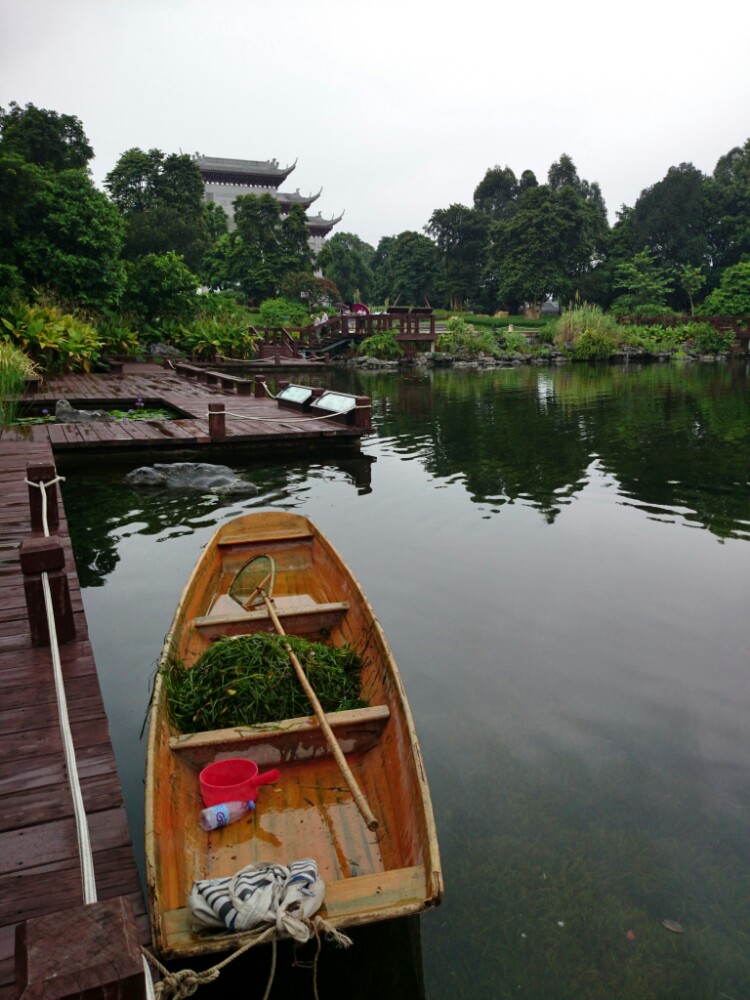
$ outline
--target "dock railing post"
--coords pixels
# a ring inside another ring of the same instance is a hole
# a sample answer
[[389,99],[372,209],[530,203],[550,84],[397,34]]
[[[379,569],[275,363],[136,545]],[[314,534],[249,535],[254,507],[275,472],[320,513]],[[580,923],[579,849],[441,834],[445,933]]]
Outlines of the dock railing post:
[[254,398],[264,398],[266,394],[265,388],[266,386],[265,376],[256,374],[254,380]]
[[363,430],[372,430],[372,402],[370,397],[364,396],[356,396],[356,408],[354,414],[354,426]]
[[147,995],[144,966],[139,947],[138,931],[132,906],[127,898],[122,896],[33,918],[17,925],[15,955],[15,997],[19,1000],[107,1000],[116,997],[120,1000],[146,1000]]
[[68,578],[64,570],[65,560],[63,547],[58,535],[42,536],[23,539],[20,548],[20,559],[24,580],[24,589],[33,648],[50,646],[50,637],[42,574],[47,573],[58,642],[62,644],[73,640],[76,635]]
[[208,412],[209,436],[212,441],[226,438],[226,422],[225,405],[222,403],[208,403]]
[[30,508],[31,530],[35,533],[44,533],[43,514],[43,501],[42,490],[37,484],[44,482],[49,482],[53,484],[46,487],[47,523],[50,532],[56,531],[59,527],[58,492],[56,483],[51,482],[57,478],[57,472],[54,464],[44,463],[35,463],[27,465],[26,478],[29,482],[28,491]]

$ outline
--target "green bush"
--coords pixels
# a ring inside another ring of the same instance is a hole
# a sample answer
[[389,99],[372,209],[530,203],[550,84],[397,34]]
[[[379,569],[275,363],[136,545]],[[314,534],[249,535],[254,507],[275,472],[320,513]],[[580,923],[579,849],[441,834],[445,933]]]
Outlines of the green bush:
[[172,251],[162,254],[148,254],[127,264],[126,289],[123,298],[123,307],[139,320],[143,327],[147,329],[171,320],[183,322],[190,318],[198,308],[197,293],[198,280],[186,266],[182,257]]
[[263,327],[274,329],[288,328],[297,329],[310,324],[310,318],[307,307],[299,302],[284,298],[276,298],[263,301],[259,306],[260,322]]
[[504,350],[510,353],[528,353],[528,345],[526,337],[523,333],[506,331],[501,334],[501,339]]
[[385,360],[396,360],[404,355],[404,350],[398,342],[394,333],[390,331],[382,331],[367,338],[358,346],[358,354]]
[[0,427],[7,426],[15,422],[18,408],[17,401],[6,397],[17,396],[23,392],[25,380],[37,376],[38,371],[37,367],[29,357],[17,347],[6,340],[0,342]]
[[741,262],[726,269],[722,274],[720,286],[708,295],[699,309],[700,314],[705,315],[729,316],[750,315],[750,262]]
[[6,331],[5,339],[14,344],[30,357],[44,371],[51,373],[67,371],[90,371],[94,363],[100,359],[103,345],[102,339],[94,328],[71,314],[62,312],[59,308],[46,306],[31,306],[22,304],[11,311],[10,315],[0,320]]
[[493,334],[487,330],[479,331],[462,317],[453,315],[447,322],[448,332],[439,335],[436,344],[438,351],[456,354],[463,354],[473,357],[481,353],[493,355],[497,352],[497,343]]
[[709,323],[700,323],[696,322],[682,325],[679,329],[684,340],[697,351],[702,354],[716,354],[729,352],[735,339],[734,331],[720,331],[716,329]]
[[589,329],[581,333],[576,340],[572,349],[575,360],[594,360],[608,358],[618,350],[618,342],[611,334],[601,330]]
[[604,345],[603,338],[611,342],[616,346],[619,341],[620,328],[614,317],[603,312],[599,306],[584,303],[580,306],[566,311],[554,325],[554,335],[553,340],[556,345],[574,350],[579,339],[585,334],[596,334],[597,338],[589,338],[587,342],[592,346],[583,350],[593,349],[593,344],[600,341]]
[[669,328],[654,324],[646,325],[630,324],[621,327],[621,340],[623,344],[655,354],[674,350],[680,342],[680,336],[678,328]]

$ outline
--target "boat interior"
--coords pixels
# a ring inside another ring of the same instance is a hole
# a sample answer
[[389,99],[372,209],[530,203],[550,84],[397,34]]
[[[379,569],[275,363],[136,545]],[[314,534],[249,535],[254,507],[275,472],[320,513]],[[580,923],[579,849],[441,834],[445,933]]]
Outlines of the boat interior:
[[[194,575],[196,586],[187,588],[173,632],[173,651],[188,668],[211,642],[221,636],[275,630],[267,609],[246,583],[237,588],[238,577],[257,554],[273,556],[273,605],[286,633],[353,646],[363,658],[363,696],[369,707],[327,714],[326,718],[379,825],[369,830],[314,715],[255,726],[182,734],[170,732],[165,712],[160,713],[160,754],[169,756],[168,768],[155,769],[153,780],[165,785],[154,798],[154,888],[151,906],[158,914],[157,942],[163,955],[223,950],[232,935],[217,933],[199,939],[191,929],[186,904],[194,880],[230,876],[251,863],[283,863],[313,857],[327,886],[322,916],[341,927],[420,911],[427,900],[437,902],[442,891],[439,872],[430,871],[434,832],[421,804],[427,785],[400,680],[382,632],[353,577],[320,539],[307,530],[249,540],[231,528],[206,552]],[[206,833],[197,825],[202,803],[198,775],[208,763],[232,757],[247,757],[263,769],[279,768],[279,781],[259,788],[255,809],[231,825]]]

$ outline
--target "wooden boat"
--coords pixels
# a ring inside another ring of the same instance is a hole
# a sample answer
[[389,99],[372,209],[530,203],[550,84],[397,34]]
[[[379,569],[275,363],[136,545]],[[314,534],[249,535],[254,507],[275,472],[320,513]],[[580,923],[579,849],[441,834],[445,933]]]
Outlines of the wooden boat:
[[[437,839],[427,780],[412,718],[399,672],[383,632],[355,578],[330,543],[306,517],[272,510],[239,517],[220,528],[204,551],[181,597],[163,652],[162,665],[178,657],[188,669],[217,637],[274,630],[273,611],[286,633],[353,647],[362,655],[362,694],[369,707],[325,715],[359,787],[377,821],[377,830],[369,829],[315,715],[256,726],[180,735],[170,730],[162,674],[157,675],[150,714],[147,756],[145,854],[154,947],[166,959],[234,949],[244,938],[219,932],[199,935],[191,929],[187,902],[194,880],[231,876],[249,863],[288,863],[297,858],[313,857],[326,886],[321,916],[338,929],[413,914],[440,903],[443,887]],[[260,791],[256,810],[241,821],[206,834],[197,823],[202,806],[198,772],[210,762],[240,756],[281,771],[277,783]],[[250,558],[259,554],[271,556],[275,565],[271,612],[263,603],[246,611],[228,595],[234,579]]]

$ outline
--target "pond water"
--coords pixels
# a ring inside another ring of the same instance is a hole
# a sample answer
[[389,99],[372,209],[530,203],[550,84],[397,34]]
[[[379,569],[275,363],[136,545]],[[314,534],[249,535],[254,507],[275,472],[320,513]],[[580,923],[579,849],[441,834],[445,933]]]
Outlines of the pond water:
[[[421,961],[412,923],[361,930],[345,961],[325,948],[326,997],[556,998],[747,998],[750,994],[750,741],[746,626],[750,587],[750,404],[746,366],[676,365],[510,370],[403,375],[330,373],[330,387],[372,395],[375,433],[363,442],[362,458],[346,461],[257,461],[236,467],[259,487],[256,496],[225,501],[212,496],[139,495],[122,486],[123,467],[64,466],[64,497],[136,848],[142,850],[144,743],[140,736],[156,659],[187,576],[217,524],[246,510],[271,506],[300,511],[314,519],[352,566],[383,624],[405,681],[430,779],[446,884],[444,904],[421,918]],[[293,988],[310,996],[309,977]]]

